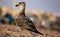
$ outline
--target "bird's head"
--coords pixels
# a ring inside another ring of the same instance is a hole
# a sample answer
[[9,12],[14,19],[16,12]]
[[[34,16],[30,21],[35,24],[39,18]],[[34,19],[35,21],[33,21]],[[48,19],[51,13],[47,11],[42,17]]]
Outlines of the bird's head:
[[20,3],[16,5],[16,7],[18,6],[22,7],[20,6],[24,7],[25,6],[25,2],[18,2]]

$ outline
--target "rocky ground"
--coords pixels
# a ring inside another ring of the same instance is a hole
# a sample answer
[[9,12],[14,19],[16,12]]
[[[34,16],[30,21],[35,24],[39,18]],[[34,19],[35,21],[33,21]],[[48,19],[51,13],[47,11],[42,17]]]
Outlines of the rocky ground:
[[40,31],[45,35],[43,36],[41,35],[30,31],[23,29],[22,31],[21,28],[17,26],[9,24],[0,24],[0,37],[60,37],[60,31],[47,29],[41,28],[40,27]]

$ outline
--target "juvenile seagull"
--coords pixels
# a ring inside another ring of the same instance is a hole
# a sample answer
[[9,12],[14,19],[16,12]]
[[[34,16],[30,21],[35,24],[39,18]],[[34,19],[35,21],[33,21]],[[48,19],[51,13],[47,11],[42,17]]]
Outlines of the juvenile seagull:
[[15,6],[17,7],[18,5],[20,9],[20,13],[15,21],[15,24],[19,26],[23,29],[26,29],[33,32],[43,35],[42,33],[38,32],[34,24],[25,14],[25,6],[26,6],[25,2],[21,2]]

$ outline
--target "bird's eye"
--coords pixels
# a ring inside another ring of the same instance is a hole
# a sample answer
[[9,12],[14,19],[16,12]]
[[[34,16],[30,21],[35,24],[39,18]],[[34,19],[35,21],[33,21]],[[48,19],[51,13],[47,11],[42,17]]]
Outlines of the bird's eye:
[[20,2],[20,4],[21,4],[21,3]]
[[19,4],[21,4],[20,2]]

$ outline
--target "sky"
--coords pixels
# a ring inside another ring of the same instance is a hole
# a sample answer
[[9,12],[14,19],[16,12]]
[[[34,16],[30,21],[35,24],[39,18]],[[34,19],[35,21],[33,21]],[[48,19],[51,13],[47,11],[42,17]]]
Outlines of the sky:
[[[0,0],[0,6],[6,6],[10,8],[14,8],[12,7],[16,4],[17,4],[22,1],[26,3],[26,9],[32,9],[40,11],[48,11],[56,13],[60,12],[60,0],[16,0],[17,1],[14,0]],[[15,1],[15,3],[13,2]],[[14,4],[14,5],[13,5],[13,4]]]

